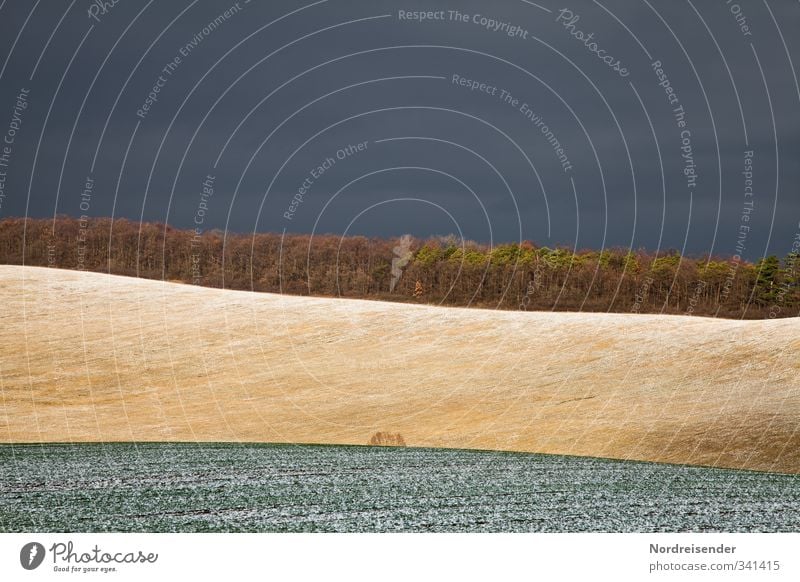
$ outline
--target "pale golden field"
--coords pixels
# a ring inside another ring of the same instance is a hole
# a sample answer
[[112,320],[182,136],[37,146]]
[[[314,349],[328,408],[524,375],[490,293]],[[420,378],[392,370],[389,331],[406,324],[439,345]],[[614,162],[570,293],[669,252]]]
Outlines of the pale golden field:
[[736,321],[674,316],[573,313],[532,313],[450,308],[226,291],[98,274],[0,265],[0,442],[103,441],[254,441],[292,443],[368,444],[376,432],[387,433],[372,442],[387,442],[400,437],[409,446],[491,449],[584,455],[800,473],[800,320]]

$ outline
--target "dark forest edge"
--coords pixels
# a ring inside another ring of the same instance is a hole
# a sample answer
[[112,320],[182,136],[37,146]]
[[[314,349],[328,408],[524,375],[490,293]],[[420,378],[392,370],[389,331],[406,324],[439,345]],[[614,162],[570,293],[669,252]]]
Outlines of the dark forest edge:
[[681,314],[732,318],[767,319],[798,316],[800,309],[800,239],[786,257],[768,256],[752,264],[737,257],[688,258],[675,251],[655,253],[643,250],[611,249],[600,251],[541,247],[529,242],[490,246],[449,237],[419,239],[408,236],[393,239],[330,235],[238,234],[177,229],[163,224],[104,218],[88,220],[62,217],[51,219],[6,218],[0,221],[0,262],[106,273],[252,291],[506,309]]

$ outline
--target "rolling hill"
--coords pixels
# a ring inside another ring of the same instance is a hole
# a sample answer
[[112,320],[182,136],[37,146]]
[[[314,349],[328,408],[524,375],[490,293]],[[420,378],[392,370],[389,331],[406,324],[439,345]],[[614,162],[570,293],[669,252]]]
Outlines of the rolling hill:
[[0,266],[0,442],[171,441],[228,441],[351,444],[379,443],[555,453],[800,473],[800,319],[767,321],[743,321],[677,316],[593,313],[512,312],[230,291],[92,273],[31,267]]

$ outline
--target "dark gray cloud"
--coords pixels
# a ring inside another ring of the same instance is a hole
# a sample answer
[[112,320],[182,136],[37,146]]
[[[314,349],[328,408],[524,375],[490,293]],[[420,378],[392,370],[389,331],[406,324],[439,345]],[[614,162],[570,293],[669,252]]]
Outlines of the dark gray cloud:
[[[464,233],[465,238],[500,241],[531,239],[541,244],[683,248],[692,253],[734,254],[741,226],[748,226],[746,257],[788,251],[800,220],[800,95],[792,65],[800,62],[795,32],[800,24],[798,2],[581,1],[564,4],[510,0],[502,2],[150,2],[120,1],[101,10],[90,1],[33,3],[8,0],[0,10],[0,56],[5,63],[0,84],[0,129],[6,134],[21,90],[30,90],[7,164],[0,216],[121,216],[193,227],[206,176],[213,176],[214,194],[201,227],[248,231],[326,232],[377,235]],[[745,197],[744,167],[746,151],[753,151],[753,198]],[[659,60],[678,101],[671,105],[652,65]],[[420,22],[400,18],[400,12],[434,11],[445,19]],[[473,90],[453,82],[453,74],[497,89]],[[623,77],[594,52],[603,51],[628,71]],[[87,177],[94,181],[90,202],[81,199]],[[139,114],[154,86],[159,90],[147,113]],[[330,157],[335,162],[314,178],[311,172]],[[674,108],[684,109],[686,127],[678,127]],[[696,172],[694,187],[683,172],[689,162]],[[340,153],[343,147],[367,142],[362,151]],[[497,30],[488,29],[475,14],[497,22]],[[753,200],[750,220],[743,222],[745,202]],[[686,129],[692,160],[682,156]],[[452,9],[468,15],[466,22],[450,18]],[[305,181],[302,203],[291,203]]]

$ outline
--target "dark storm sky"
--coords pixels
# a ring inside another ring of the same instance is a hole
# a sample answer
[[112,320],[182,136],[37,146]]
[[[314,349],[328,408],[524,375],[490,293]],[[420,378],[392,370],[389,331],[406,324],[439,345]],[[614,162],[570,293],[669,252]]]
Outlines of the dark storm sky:
[[[0,9],[0,133],[14,136],[6,161],[0,217],[110,216],[237,231],[312,232],[390,236],[453,233],[473,240],[501,242],[530,239],[540,244],[586,247],[630,246],[732,255],[740,248],[750,260],[769,252],[785,256],[800,228],[800,95],[792,63],[800,66],[800,5],[797,1],[653,0],[452,2],[328,1],[213,2],[120,0],[103,11],[87,0],[73,2],[6,0]],[[453,74],[497,88],[494,95],[453,83]],[[671,104],[652,65],[659,60],[678,101]],[[444,20],[417,21],[401,18],[400,11],[435,11]],[[753,196],[745,195],[745,154],[752,150]],[[157,99],[144,115],[136,114],[159,83]],[[626,77],[600,59],[595,50],[628,70]],[[674,108],[684,109],[686,127],[679,127]],[[499,30],[487,29],[480,16],[499,22]],[[28,90],[25,110],[16,105],[21,90]],[[213,195],[203,197],[203,181],[213,182]],[[539,126],[526,117],[523,104],[541,120]],[[518,100],[515,104],[500,99],[502,89]],[[321,172],[314,170],[330,157],[335,162]],[[695,168],[696,182],[686,178],[686,167]],[[362,151],[339,151],[365,141]],[[561,162],[552,142],[556,138],[563,149]],[[452,9],[467,15],[466,22],[453,18]],[[291,203],[305,181],[302,200]],[[92,195],[82,197],[88,177]],[[181,58],[168,74],[163,68]],[[505,25],[519,27],[513,37]]]

